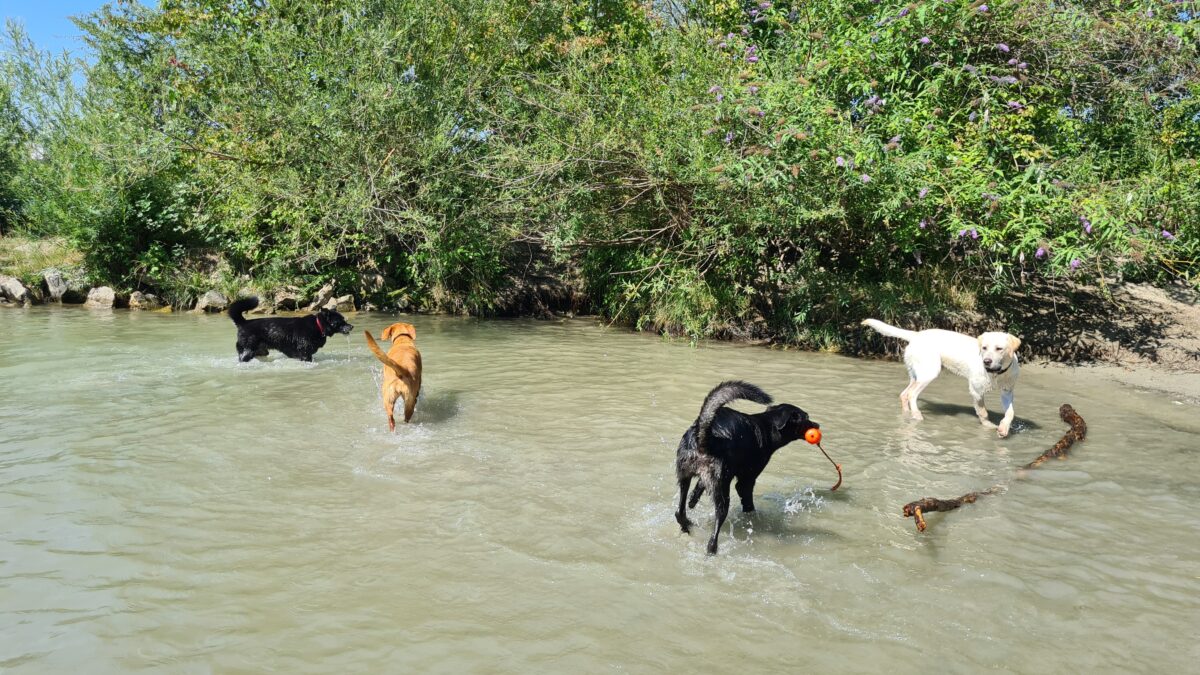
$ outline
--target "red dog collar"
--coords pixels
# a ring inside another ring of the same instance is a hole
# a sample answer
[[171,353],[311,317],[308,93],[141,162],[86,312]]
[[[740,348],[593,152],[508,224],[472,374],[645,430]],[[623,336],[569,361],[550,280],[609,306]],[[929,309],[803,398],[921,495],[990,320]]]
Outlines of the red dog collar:
[[317,326],[322,336],[325,336],[324,330],[319,319],[319,316],[315,315],[314,314],[314,318],[316,321]]

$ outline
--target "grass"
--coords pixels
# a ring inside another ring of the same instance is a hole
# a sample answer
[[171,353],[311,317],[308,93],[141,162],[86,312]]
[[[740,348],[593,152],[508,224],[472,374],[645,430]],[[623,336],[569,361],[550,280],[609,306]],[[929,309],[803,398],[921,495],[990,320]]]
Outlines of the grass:
[[40,282],[41,273],[45,270],[53,268],[63,270],[77,267],[82,263],[83,255],[62,238],[34,239],[11,235],[0,237],[0,274],[16,277],[28,286],[34,286]]

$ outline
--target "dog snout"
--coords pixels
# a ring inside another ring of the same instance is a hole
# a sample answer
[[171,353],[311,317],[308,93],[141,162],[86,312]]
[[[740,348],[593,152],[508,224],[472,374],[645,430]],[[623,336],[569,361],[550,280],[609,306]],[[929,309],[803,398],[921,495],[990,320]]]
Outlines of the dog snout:
[[340,332],[344,334],[348,334],[352,332],[353,326],[350,324],[345,324],[341,327]]
[[985,366],[991,366],[993,362],[994,361],[990,358],[985,358],[984,357],[983,362]]

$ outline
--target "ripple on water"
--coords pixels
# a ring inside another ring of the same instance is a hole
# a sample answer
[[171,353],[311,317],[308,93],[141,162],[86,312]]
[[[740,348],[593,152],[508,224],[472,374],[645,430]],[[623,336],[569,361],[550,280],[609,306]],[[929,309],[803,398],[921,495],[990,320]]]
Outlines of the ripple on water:
[[[226,317],[38,310],[6,313],[0,337],[0,374],[12,395],[0,399],[0,668],[16,672],[231,671],[514,671],[552,664],[551,670],[672,672],[703,662],[709,670],[1005,670],[1020,672],[1185,670],[1195,654],[1189,627],[1199,612],[1200,514],[1194,411],[1141,392],[1113,392],[1081,373],[1023,372],[1017,432],[1003,441],[975,422],[958,380],[943,377],[928,389],[929,413],[919,425],[898,415],[895,396],[906,380],[901,364],[723,345],[689,345],[573,321],[540,323],[415,316],[426,372],[414,422],[389,433],[379,399],[382,368],[357,335],[329,342],[312,364],[276,357],[239,364],[232,351],[233,330]],[[754,515],[732,510],[718,556],[705,555],[713,508],[703,499],[690,537],[675,524],[674,448],[713,383],[734,377],[756,382],[779,400],[800,405],[822,424],[826,446],[846,472],[842,489],[829,491],[835,476],[823,457],[802,443],[779,451],[758,482]],[[1089,422],[1090,434],[1066,462],[1052,462],[1018,480],[1014,470],[1052,445],[1064,429],[1056,414],[1067,399]],[[948,514],[929,514],[930,530],[919,535],[899,507],[922,496],[952,497],[1000,483],[1008,490]],[[353,323],[376,334],[395,317],[363,315]],[[1135,462],[1123,433],[1140,428]]]

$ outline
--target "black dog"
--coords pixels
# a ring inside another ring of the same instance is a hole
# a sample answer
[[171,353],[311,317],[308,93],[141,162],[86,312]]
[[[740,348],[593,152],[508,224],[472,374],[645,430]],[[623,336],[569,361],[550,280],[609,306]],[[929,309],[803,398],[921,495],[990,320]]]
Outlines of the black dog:
[[[744,512],[754,512],[753,490],[756,479],[766,466],[776,450],[804,436],[806,431],[820,425],[809,420],[808,414],[798,407],[787,404],[772,406],[762,413],[748,415],[723,406],[737,399],[744,399],[763,404],[772,404],[772,398],[755,385],[740,381],[726,381],[716,386],[706,397],[698,418],[685,432],[677,449],[676,472],[679,485],[679,504],[676,518],[684,533],[690,533],[691,522],[687,517],[686,509],[695,507],[706,489],[712,493],[715,505],[715,525],[707,547],[708,554],[717,554],[719,532],[728,514],[731,484],[735,477]],[[692,477],[700,478],[690,499],[686,500]]]
[[311,361],[316,351],[325,345],[327,336],[337,333],[349,334],[353,328],[338,311],[322,309],[315,315],[292,318],[272,318],[248,320],[242,316],[244,312],[257,307],[259,302],[257,297],[238,299],[229,306],[228,313],[237,327],[237,351],[240,362],[247,362],[256,356],[265,356],[270,348],[280,351],[290,358]]

